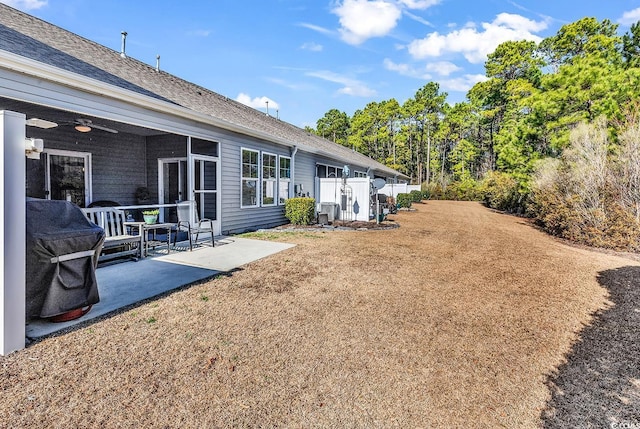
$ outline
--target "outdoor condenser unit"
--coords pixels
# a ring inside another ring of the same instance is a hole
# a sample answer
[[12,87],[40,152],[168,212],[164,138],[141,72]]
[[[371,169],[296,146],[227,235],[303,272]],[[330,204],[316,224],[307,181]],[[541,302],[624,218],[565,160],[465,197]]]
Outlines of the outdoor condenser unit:
[[337,216],[336,217],[337,206],[339,206],[335,203],[321,203],[321,206],[320,213],[327,214],[328,216],[328,222],[334,222]]

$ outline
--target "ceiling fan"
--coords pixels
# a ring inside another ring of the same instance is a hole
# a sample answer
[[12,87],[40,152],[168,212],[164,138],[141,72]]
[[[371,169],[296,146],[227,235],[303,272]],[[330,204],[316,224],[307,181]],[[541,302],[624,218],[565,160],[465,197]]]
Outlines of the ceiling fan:
[[74,125],[74,127],[77,131],[85,133],[90,131],[95,128],[96,129],[115,134],[119,132],[114,129],[101,125],[95,124],[89,119],[78,118],[74,121],[70,122],[71,125]]
[[31,118],[26,120],[26,125],[39,128],[46,129],[57,127],[58,125],[57,123],[38,118]]

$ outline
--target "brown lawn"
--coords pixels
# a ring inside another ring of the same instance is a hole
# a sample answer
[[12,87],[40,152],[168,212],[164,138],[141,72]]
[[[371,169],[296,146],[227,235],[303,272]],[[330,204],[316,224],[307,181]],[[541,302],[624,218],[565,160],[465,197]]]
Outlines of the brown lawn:
[[134,428],[147,427],[402,427],[531,428],[540,426],[552,393],[548,381],[567,357],[581,330],[591,322],[595,311],[611,306],[606,288],[597,281],[602,271],[639,266],[635,260],[567,246],[530,226],[525,220],[493,212],[476,203],[431,201],[393,216],[401,228],[379,231],[277,233],[276,239],[296,243],[297,247],[244,267],[240,271],[172,294],[63,335],[48,338],[0,360],[0,426],[37,428],[68,427]]

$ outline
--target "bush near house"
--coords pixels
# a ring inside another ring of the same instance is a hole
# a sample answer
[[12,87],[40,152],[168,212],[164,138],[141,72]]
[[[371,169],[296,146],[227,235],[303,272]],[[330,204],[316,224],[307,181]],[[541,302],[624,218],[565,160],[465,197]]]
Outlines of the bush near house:
[[413,190],[409,192],[409,197],[410,197],[412,202],[420,203],[422,201],[423,195],[422,191],[417,190]]
[[308,225],[313,222],[315,215],[315,199],[306,197],[297,197],[286,200],[285,205],[285,216],[293,225]]
[[403,193],[399,193],[396,199],[398,209],[399,208],[410,208],[412,204],[412,199],[410,195],[411,194]]

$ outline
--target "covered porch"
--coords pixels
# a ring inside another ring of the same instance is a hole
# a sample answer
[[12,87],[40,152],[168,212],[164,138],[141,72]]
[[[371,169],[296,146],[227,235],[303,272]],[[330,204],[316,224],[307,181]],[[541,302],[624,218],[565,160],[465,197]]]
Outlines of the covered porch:
[[[184,130],[177,124],[169,124],[156,128],[144,121],[136,122],[126,116],[110,119],[86,113],[74,112],[0,97],[0,109],[24,114],[27,120],[25,129],[27,138],[41,140],[43,147],[26,160],[26,197],[71,201],[80,207],[109,206],[155,206],[160,208],[159,222],[177,222],[174,204],[179,201],[194,201],[196,213],[191,217],[212,219],[215,235],[221,235],[221,196],[219,189],[221,181],[220,144],[208,130]],[[138,220],[142,220],[141,210],[132,208],[131,212]]]
[[220,237],[216,239],[215,247],[203,246],[188,252],[188,245],[180,247],[168,253],[161,248],[151,254],[146,259],[135,262],[125,262],[98,268],[96,273],[100,298],[100,302],[94,305],[88,313],[78,319],[60,323],[55,323],[39,319],[28,322],[26,326],[26,337],[32,340],[83,324],[143,301],[183,287],[222,275],[229,275],[244,265],[292,247],[290,244],[248,239],[236,237]]

